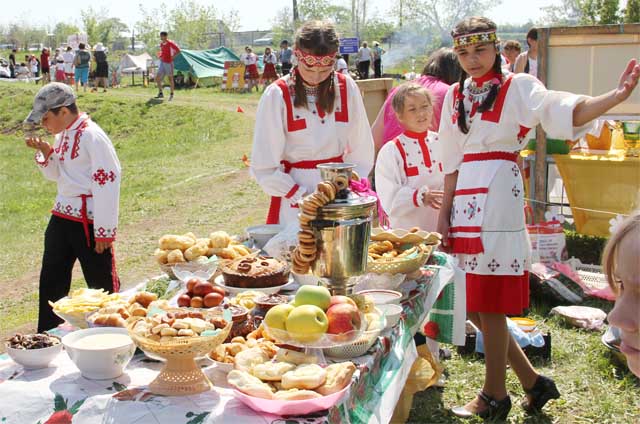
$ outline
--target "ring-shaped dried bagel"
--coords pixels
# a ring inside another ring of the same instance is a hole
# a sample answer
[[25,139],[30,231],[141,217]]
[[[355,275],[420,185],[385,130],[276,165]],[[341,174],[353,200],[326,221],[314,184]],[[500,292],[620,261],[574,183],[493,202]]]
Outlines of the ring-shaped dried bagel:
[[322,182],[317,185],[317,192],[325,194],[330,200],[331,200],[335,199],[336,193],[336,191],[334,187],[331,183],[327,182]]
[[342,190],[348,188],[348,185],[349,181],[347,177],[343,175],[338,175],[333,181],[336,185],[339,190]]
[[315,252],[307,254],[300,251],[300,257],[303,262],[311,263],[312,262],[316,259],[316,254]]
[[310,215],[316,216],[317,214],[317,210],[319,207],[308,201],[307,201],[302,204],[301,210],[306,213]]
[[302,230],[298,232],[298,239],[301,241],[305,241],[305,240],[314,242],[315,238],[313,232],[305,230]]

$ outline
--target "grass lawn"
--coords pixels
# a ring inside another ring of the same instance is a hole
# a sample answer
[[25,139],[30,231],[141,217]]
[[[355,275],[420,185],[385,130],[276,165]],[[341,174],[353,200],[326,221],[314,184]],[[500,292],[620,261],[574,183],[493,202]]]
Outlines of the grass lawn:
[[[134,87],[102,93],[80,94],[78,103],[111,136],[123,166],[119,235],[116,251],[120,276],[125,288],[159,272],[152,255],[159,237],[164,233],[192,231],[203,236],[218,228],[237,233],[250,224],[263,222],[269,200],[250,178],[241,158],[250,152],[258,94],[245,95],[220,93],[217,89],[179,90],[173,103],[150,101],[155,92],[153,88]],[[0,336],[20,326],[30,327],[36,318],[37,284],[42,252],[43,235],[55,193],[55,184],[45,181],[33,162],[33,152],[25,147],[20,123],[28,112],[37,87],[33,85],[0,83],[0,246]],[[509,423],[640,423],[640,390],[636,378],[611,363],[609,354],[599,341],[601,333],[583,331],[568,327],[555,318],[547,318],[544,325],[552,334],[553,354],[551,363],[535,363],[542,372],[555,378],[564,397],[545,408],[546,415],[526,416],[516,403],[523,394],[514,375],[509,373],[508,385],[514,404]],[[441,423],[458,422],[447,410],[470,399],[481,387],[484,369],[482,360],[473,356],[461,356],[454,353],[453,358],[444,363],[449,376],[444,390],[432,389],[416,394],[409,422],[415,423]],[[532,316],[541,321],[547,317],[549,309],[547,305],[534,305]],[[79,268],[75,272],[74,286],[84,285]],[[245,110],[244,114],[235,112],[239,105]],[[594,303],[607,310],[607,303]]]

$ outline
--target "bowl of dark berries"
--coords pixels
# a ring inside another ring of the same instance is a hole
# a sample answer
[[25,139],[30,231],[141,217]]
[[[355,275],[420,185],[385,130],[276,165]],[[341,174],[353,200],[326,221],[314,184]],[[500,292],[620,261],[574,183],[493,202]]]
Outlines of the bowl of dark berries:
[[18,333],[6,340],[6,347],[9,357],[15,362],[21,365],[26,369],[33,369],[46,368],[49,364],[62,350],[62,345],[58,337],[47,334],[24,334]]

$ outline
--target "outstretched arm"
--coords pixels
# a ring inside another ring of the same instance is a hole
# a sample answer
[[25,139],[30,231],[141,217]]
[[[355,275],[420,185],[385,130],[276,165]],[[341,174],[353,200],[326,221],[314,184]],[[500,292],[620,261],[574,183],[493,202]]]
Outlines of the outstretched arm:
[[619,83],[617,88],[609,92],[596,97],[590,98],[576,105],[573,112],[573,127],[579,127],[600,116],[612,108],[626,100],[631,94],[637,85],[640,74],[640,65],[636,59],[631,59],[627,65],[620,78]]

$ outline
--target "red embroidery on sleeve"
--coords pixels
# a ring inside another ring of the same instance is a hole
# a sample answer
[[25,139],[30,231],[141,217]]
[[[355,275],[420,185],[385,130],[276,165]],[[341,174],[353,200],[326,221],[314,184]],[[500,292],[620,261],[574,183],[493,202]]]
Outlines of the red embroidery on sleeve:
[[103,168],[99,168],[93,175],[93,180],[95,181],[101,186],[105,185],[108,182],[114,182],[116,177],[115,173],[112,171],[106,172]]
[[338,73],[336,74],[338,81],[339,92],[340,98],[340,110],[335,111],[335,122],[348,122],[349,120],[348,104],[347,93],[347,87],[346,76],[342,74]]

